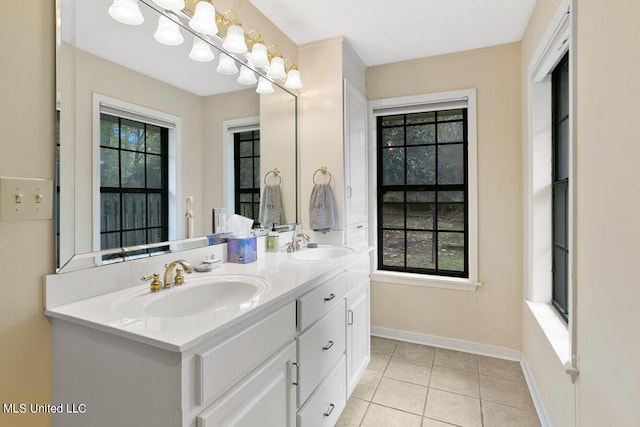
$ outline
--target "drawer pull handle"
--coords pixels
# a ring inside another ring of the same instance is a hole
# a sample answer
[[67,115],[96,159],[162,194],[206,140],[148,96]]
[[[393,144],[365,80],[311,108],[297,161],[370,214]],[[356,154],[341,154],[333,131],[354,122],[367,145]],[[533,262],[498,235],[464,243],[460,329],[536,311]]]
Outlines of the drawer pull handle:
[[324,298],[325,303],[326,302],[330,301],[334,299],[336,295],[333,293],[328,297]]
[[292,385],[296,386],[300,385],[298,383],[299,374],[299,370],[298,372],[299,367],[298,363],[294,363],[296,362],[292,363],[292,368],[295,368],[296,376],[296,380],[294,381],[292,381]]
[[330,349],[334,344],[334,342],[333,341],[329,341],[327,345],[323,347],[322,346],[323,351],[326,351]]
[[333,411],[335,407],[334,404],[330,404],[328,409],[324,414],[325,418],[326,417],[330,416]]
[[352,310],[348,310],[348,324],[349,326],[353,325],[354,321],[354,316],[353,318],[354,312]]

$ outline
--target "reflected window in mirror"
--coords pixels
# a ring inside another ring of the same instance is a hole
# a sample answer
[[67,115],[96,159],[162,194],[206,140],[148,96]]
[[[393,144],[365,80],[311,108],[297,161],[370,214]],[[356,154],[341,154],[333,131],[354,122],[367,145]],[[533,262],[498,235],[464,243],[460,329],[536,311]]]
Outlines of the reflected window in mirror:
[[260,168],[260,130],[247,130],[234,133],[234,168],[235,208],[235,213],[253,219],[255,224],[259,221],[260,197],[260,185],[261,181]]
[[100,249],[107,249],[140,245],[160,242],[169,240],[169,129],[163,127],[103,113],[100,116]]

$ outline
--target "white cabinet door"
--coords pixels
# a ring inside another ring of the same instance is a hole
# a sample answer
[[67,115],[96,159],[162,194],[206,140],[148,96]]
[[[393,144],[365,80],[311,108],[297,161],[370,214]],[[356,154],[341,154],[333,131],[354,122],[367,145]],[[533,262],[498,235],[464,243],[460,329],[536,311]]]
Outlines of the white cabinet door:
[[292,378],[293,365],[296,360],[296,347],[293,341],[274,356],[266,363],[258,368],[242,381],[219,399],[197,417],[197,427],[295,427],[296,404],[295,399],[294,378]]
[[344,101],[345,171],[345,225],[366,222],[368,218],[367,134],[367,100],[345,79],[344,88]]
[[350,395],[368,364],[370,359],[370,285],[368,279],[365,284],[360,287],[347,297],[347,395]]

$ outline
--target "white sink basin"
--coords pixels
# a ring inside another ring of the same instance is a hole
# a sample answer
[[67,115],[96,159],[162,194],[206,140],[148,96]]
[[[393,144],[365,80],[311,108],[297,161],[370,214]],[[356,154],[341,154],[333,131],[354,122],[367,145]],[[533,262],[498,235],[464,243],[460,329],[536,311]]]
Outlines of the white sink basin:
[[298,261],[316,262],[321,261],[331,261],[351,255],[355,252],[353,249],[346,246],[336,245],[320,245],[315,248],[305,248],[290,254],[292,258]]
[[216,275],[200,278],[188,276],[184,285],[161,291],[153,294],[145,291],[119,301],[114,308],[118,313],[130,317],[176,318],[196,315],[207,311],[211,312],[239,308],[248,308],[258,302],[259,297],[269,285],[268,281],[260,277],[247,275]]

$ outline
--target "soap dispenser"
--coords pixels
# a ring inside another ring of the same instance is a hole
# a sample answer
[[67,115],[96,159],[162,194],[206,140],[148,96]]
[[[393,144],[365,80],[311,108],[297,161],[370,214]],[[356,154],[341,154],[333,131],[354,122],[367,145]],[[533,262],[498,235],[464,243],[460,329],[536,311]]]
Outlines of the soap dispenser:
[[267,251],[272,252],[278,252],[279,248],[279,234],[276,229],[275,226],[275,222],[274,224],[273,222],[271,231],[268,233],[267,238]]

